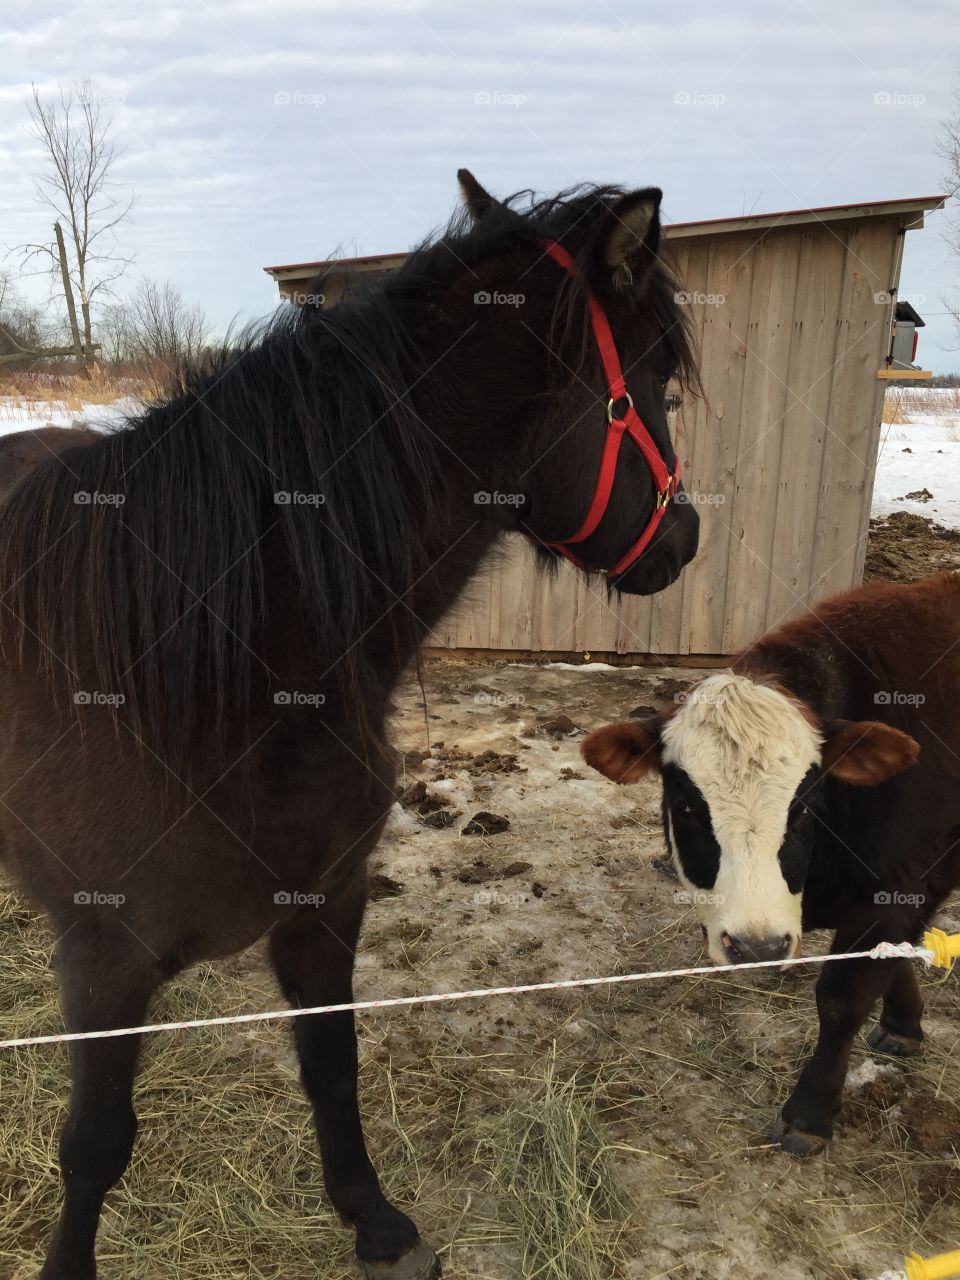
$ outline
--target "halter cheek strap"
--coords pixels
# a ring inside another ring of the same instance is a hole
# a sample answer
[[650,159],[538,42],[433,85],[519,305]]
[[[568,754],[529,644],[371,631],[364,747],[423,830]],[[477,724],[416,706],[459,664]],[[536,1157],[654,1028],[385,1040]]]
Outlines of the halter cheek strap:
[[[626,386],[616,346],[605,311],[595,295],[587,288],[587,295],[592,327],[604,371],[609,397],[607,408],[608,425],[595,489],[585,520],[575,534],[563,540],[543,543],[557,551],[579,568],[593,570],[570,550],[571,545],[584,541],[597,529],[607,510],[616,476],[621,445],[626,434],[642,452],[653,478],[657,494],[655,509],[640,536],[620,560],[605,570],[611,577],[621,575],[643,554],[665,515],[668,504],[677,491],[681,470],[678,457],[672,474],[668,469],[657,444],[637,412]],[[567,271],[580,278],[569,252],[556,242],[550,241],[545,244],[545,251]]]

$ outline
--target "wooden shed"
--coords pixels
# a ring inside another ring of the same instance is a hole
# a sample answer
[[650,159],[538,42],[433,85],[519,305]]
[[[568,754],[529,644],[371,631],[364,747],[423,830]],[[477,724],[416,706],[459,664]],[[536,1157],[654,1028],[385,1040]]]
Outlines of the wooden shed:
[[[892,334],[905,233],[923,226],[924,212],[942,207],[944,196],[932,196],[672,225],[666,229],[698,334],[705,399],[686,398],[676,416],[675,435],[687,486],[701,516],[700,552],[675,585],[656,597],[608,600],[604,585],[563,566],[557,579],[546,578],[524,538],[482,572],[461,604],[436,628],[435,643],[449,648],[526,656],[590,654],[596,658],[695,657],[728,655],[779,621],[802,611],[820,597],[861,582],[886,377],[890,375]],[[355,274],[377,274],[400,266],[405,254],[265,268],[291,302],[308,293],[319,269],[336,269],[325,285],[326,306],[347,291]]]

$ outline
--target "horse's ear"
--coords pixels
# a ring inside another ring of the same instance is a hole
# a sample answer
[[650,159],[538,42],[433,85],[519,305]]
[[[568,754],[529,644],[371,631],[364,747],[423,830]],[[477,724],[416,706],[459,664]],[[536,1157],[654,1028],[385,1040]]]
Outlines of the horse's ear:
[[480,220],[497,202],[480,184],[471,172],[465,168],[460,168],[457,174],[463,200],[471,216],[475,222]]
[[659,216],[662,193],[659,188],[646,188],[625,195],[609,208],[600,231],[599,247],[604,266],[612,273],[613,283],[618,287],[640,283],[655,261],[659,247],[661,231]]
[[590,733],[583,742],[581,750],[586,763],[617,783],[635,783],[652,770],[660,771],[659,750],[661,722],[658,718],[641,723],[627,722],[605,726]]

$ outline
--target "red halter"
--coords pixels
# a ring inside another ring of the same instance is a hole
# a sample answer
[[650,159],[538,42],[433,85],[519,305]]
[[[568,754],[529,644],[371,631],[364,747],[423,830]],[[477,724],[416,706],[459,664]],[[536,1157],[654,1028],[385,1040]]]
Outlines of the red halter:
[[[681,470],[679,456],[672,475],[668,470],[659,448],[636,410],[626,386],[615,343],[606,314],[596,296],[587,288],[592,326],[606,377],[609,397],[607,408],[608,427],[594,494],[584,522],[575,534],[563,540],[543,543],[559,552],[581,570],[589,567],[570,550],[570,545],[584,541],[597,529],[608,507],[615,479],[621,444],[625,434],[629,435],[645,457],[657,491],[655,510],[641,535],[620,560],[605,572],[612,577],[622,574],[643,554],[666,513],[668,504],[677,491]],[[580,278],[570,254],[558,243],[551,241],[545,243],[546,252],[570,273]],[[626,402],[626,409],[621,417],[613,411],[622,402]]]

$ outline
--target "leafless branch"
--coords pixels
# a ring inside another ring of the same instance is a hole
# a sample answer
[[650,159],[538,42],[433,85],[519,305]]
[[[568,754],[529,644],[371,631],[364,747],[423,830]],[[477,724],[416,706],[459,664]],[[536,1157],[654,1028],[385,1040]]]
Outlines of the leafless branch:
[[33,177],[37,200],[52,213],[56,238],[47,243],[35,242],[19,246],[23,264],[45,261],[62,288],[77,351],[88,358],[93,350],[92,300],[108,292],[133,258],[120,250],[116,233],[132,207],[132,196],[126,198],[114,180],[114,170],[123,150],[111,138],[112,119],[103,97],[94,93],[88,81],[69,90],[59,87],[56,99],[45,103],[35,85],[28,106],[32,132],[44,151],[44,168]]

